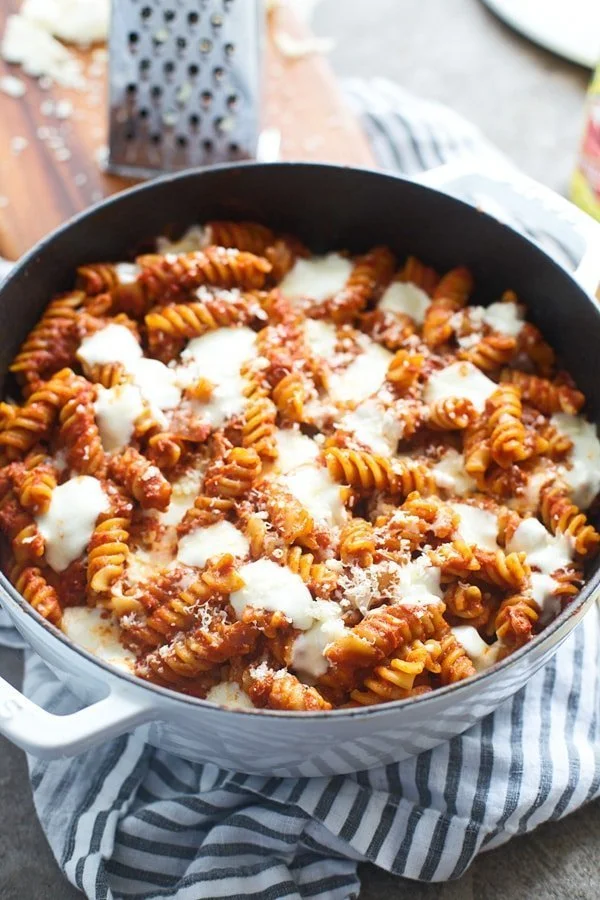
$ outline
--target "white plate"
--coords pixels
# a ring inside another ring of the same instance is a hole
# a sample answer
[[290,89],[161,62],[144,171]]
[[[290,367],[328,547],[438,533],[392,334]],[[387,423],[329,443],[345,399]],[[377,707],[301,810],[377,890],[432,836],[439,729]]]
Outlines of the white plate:
[[530,39],[551,51],[572,61],[589,68],[594,68],[600,61],[600,0],[482,0],[486,5],[509,25]]

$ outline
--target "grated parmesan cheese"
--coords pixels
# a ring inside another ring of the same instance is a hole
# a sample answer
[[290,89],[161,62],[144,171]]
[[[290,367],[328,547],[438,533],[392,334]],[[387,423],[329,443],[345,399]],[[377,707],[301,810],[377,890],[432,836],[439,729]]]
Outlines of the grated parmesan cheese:
[[24,0],[20,10],[20,15],[60,40],[71,43],[87,46],[93,43],[106,41],[108,37],[109,17],[109,0]]
[[37,24],[21,15],[9,15],[6,21],[6,26],[0,49],[0,54],[6,62],[20,65],[25,74],[38,78],[47,77],[63,87],[79,90],[84,90],[86,84],[80,60],[67,48]]

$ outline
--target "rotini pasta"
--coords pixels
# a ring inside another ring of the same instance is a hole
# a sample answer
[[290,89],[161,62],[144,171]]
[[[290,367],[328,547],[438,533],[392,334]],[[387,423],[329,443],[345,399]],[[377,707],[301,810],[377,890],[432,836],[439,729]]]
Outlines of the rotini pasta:
[[74,290],[53,299],[10,366],[21,395],[0,402],[0,534],[5,572],[33,609],[70,636],[87,620],[97,645],[108,631],[122,643],[122,665],[141,678],[215,703],[227,694],[256,709],[318,711],[399,701],[460,682],[532,640],[578,594],[599,544],[595,499],[600,481],[600,444],[594,428],[580,413],[585,400],[536,326],[523,320],[525,307],[510,290],[486,307],[468,304],[476,286],[466,267],[439,272],[412,256],[398,262],[390,249],[378,246],[356,257],[344,251],[314,258],[298,239],[250,221],[213,220],[133,261],[92,263],[79,268]]

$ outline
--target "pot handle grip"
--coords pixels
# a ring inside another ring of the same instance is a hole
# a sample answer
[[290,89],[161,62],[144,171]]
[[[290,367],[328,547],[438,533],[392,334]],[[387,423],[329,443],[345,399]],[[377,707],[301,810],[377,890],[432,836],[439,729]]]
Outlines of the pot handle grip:
[[123,693],[113,688],[108,696],[76,712],[66,715],[56,715],[48,712],[31,701],[4,679],[0,677],[0,733],[17,746],[36,757],[46,759],[77,755],[97,745],[131,730],[136,726],[150,721],[156,716],[152,709],[136,700],[135,695]]
[[[412,176],[414,181],[446,192],[481,208],[518,230],[542,231],[559,242],[569,231],[579,244],[578,260],[573,260],[569,268],[573,276],[585,291],[596,297],[600,280],[600,223],[556,192],[522,173],[498,156],[498,161],[484,163],[480,157],[465,157]],[[487,183],[492,188],[489,205],[481,201],[480,191]],[[500,202],[495,202],[494,197],[500,197]]]

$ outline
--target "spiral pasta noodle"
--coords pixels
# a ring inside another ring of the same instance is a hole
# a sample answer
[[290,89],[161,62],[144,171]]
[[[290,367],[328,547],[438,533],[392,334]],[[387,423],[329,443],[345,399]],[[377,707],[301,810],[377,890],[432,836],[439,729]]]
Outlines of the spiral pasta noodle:
[[163,302],[169,298],[208,284],[227,289],[240,288],[245,290],[262,289],[272,268],[271,264],[262,257],[237,249],[214,246],[203,250],[175,256],[146,255],[138,258],[137,262],[141,267],[140,281],[144,286],[149,299]]
[[501,374],[501,380],[507,383],[514,384],[520,389],[523,400],[529,403],[541,412],[547,415],[559,412],[574,414],[579,412],[584,402],[584,394],[566,384],[555,384],[547,379],[512,369],[504,369]]
[[387,247],[376,247],[356,260],[352,271],[343,289],[331,298],[328,306],[330,315],[335,322],[347,322],[352,320],[364,309],[371,298],[378,296],[391,279],[394,270],[395,262],[394,257]]
[[572,539],[576,553],[582,556],[592,555],[597,552],[600,541],[600,535],[593,526],[588,522],[587,518],[570,499],[564,488],[559,484],[550,484],[542,487],[540,498],[541,502],[541,517],[548,529],[555,533],[561,533],[567,535]]
[[171,485],[164,477],[159,469],[134,448],[129,447],[122,454],[111,459],[109,465],[109,473],[116,483],[122,485],[125,489],[135,500],[139,502],[142,509],[152,509],[165,510],[169,503],[171,495]]
[[55,625],[59,626],[62,618],[62,611],[56,590],[49,584],[40,568],[33,566],[23,566],[18,564],[11,569],[10,578],[15,587],[28,603],[43,617]]

